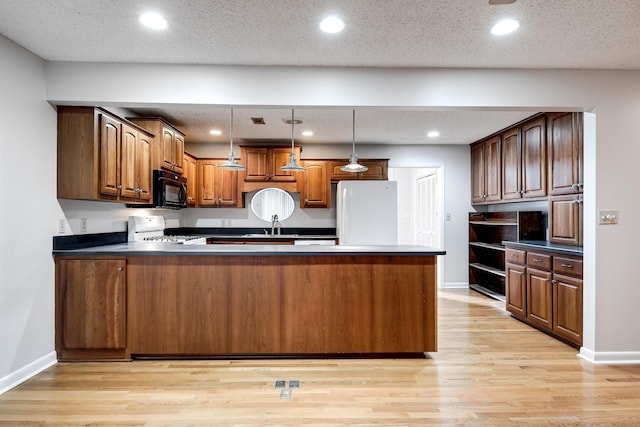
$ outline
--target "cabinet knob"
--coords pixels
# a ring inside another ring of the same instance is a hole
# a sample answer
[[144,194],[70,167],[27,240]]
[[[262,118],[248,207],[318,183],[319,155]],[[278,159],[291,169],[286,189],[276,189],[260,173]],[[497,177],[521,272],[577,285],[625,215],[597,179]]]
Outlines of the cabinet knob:
[[116,188],[117,190],[121,190],[122,189],[122,185],[117,185]]
[[117,270],[118,272],[122,272],[123,271],[123,267],[118,267]]

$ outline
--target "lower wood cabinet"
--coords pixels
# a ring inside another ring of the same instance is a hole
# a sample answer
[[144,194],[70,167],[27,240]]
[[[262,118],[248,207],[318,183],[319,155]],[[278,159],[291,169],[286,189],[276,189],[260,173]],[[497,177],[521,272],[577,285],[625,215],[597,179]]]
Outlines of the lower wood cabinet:
[[126,295],[126,259],[86,258],[81,259],[63,258],[56,260],[56,286],[55,290],[56,310],[56,349],[59,360],[77,360],[126,359],[130,357],[127,350]]
[[535,327],[574,345],[582,345],[583,302],[582,257],[578,255],[570,255],[549,250],[523,249],[506,243],[506,309],[515,317]]

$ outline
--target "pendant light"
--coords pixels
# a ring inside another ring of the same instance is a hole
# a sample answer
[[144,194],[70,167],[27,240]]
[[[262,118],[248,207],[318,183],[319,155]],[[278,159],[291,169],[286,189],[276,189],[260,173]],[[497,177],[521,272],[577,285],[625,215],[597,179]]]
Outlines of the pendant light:
[[353,111],[353,117],[352,121],[353,125],[353,133],[352,152],[350,156],[350,163],[339,168],[341,171],[353,173],[368,171],[368,167],[360,164],[358,164],[358,157],[355,151],[355,108]]
[[295,120],[294,115],[294,111],[292,108],[291,125],[291,149],[290,160],[288,164],[284,166],[280,167],[280,170],[287,171],[287,170],[300,171],[306,171],[306,168],[301,166],[296,163],[296,157],[294,149],[294,126]]
[[230,134],[229,132],[230,140],[230,149],[228,157],[228,160],[224,163],[218,166],[218,168],[225,169],[241,170],[245,170],[247,168],[240,164],[238,164],[234,157],[233,150],[233,108],[231,108],[230,113]]

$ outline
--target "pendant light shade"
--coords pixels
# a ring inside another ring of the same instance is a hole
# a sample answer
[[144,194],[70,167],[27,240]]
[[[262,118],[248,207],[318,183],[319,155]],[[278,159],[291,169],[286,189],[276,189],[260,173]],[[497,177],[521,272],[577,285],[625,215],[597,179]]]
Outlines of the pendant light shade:
[[350,156],[350,163],[339,168],[341,171],[353,173],[368,171],[368,167],[358,163],[358,157],[355,151],[355,108],[353,111],[353,120],[352,118],[353,129],[352,152]]
[[230,134],[229,132],[230,140],[230,149],[228,157],[228,160],[224,163],[218,166],[218,168],[225,169],[241,170],[245,170],[246,168],[245,166],[238,164],[234,157],[233,150],[233,108],[231,108],[230,113]]
[[294,115],[294,111],[292,108],[291,123],[291,149],[290,160],[288,164],[284,166],[280,167],[280,170],[287,171],[287,170],[300,171],[305,171],[307,169],[297,164],[296,159],[294,148],[294,126],[295,120]]

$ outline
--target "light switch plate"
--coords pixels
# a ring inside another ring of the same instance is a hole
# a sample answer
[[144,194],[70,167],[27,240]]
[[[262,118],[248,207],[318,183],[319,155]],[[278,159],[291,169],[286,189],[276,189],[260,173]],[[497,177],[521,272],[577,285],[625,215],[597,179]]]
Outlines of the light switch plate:
[[599,210],[598,212],[599,224],[608,225],[614,224],[618,224],[618,220],[619,216],[618,210]]

